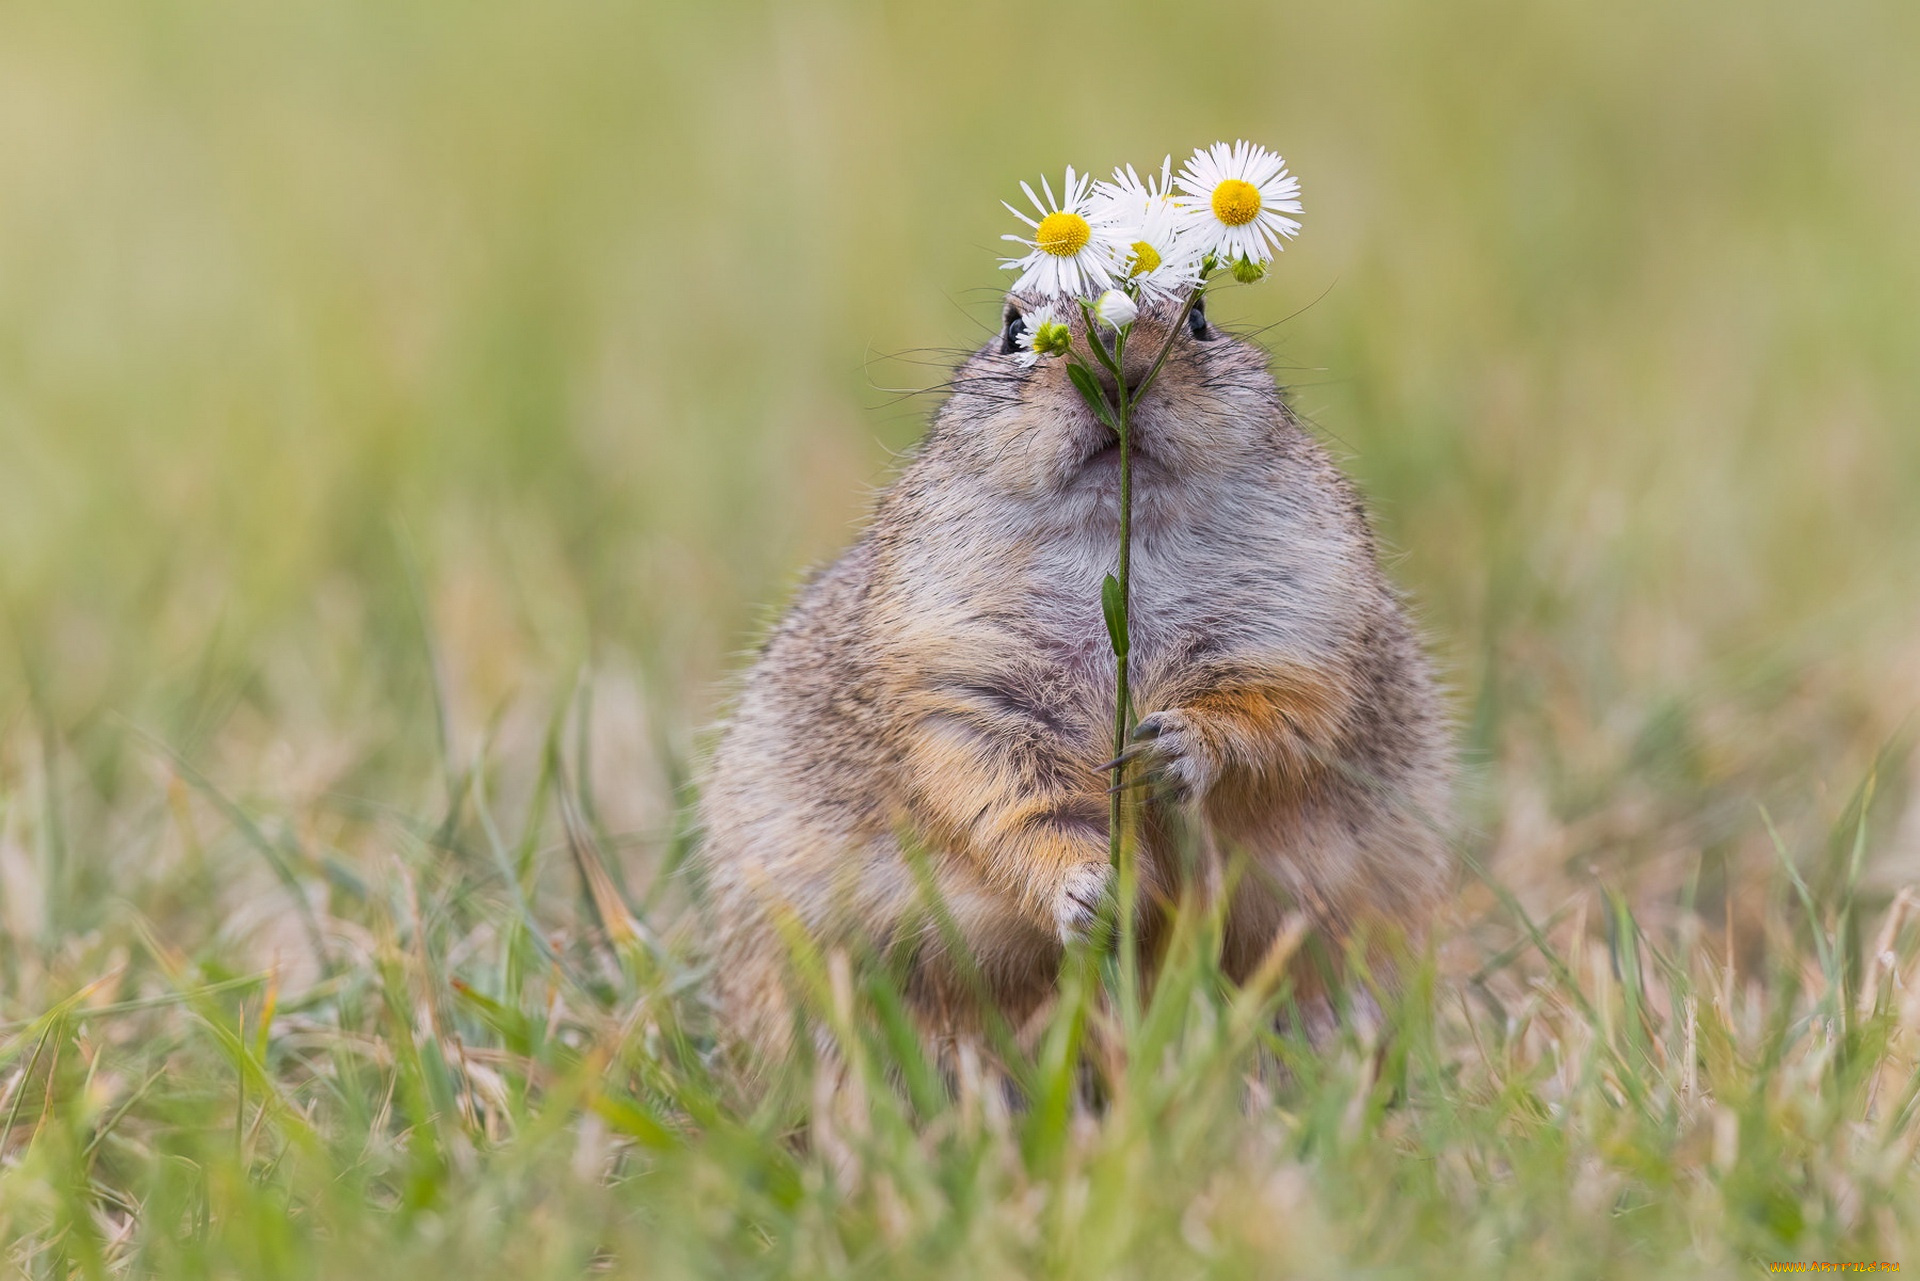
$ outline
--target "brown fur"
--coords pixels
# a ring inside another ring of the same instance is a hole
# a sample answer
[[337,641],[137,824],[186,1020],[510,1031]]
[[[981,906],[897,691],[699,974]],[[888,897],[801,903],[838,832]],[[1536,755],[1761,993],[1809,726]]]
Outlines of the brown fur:
[[[777,1063],[790,1045],[789,949],[772,919],[787,912],[824,945],[908,950],[916,1014],[932,1040],[970,1035],[980,1015],[928,914],[912,859],[922,856],[997,1004],[1015,1025],[1041,1008],[1053,987],[1064,937],[1084,928],[1109,881],[1106,823],[1114,671],[1099,604],[1099,583],[1116,558],[1118,487],[1107,432],[1084,407],[1057,360],[1026,370],[994,340],[963,364],[919,454],[884,495],[863,538],[805,589],[752,668],[703,782],[704,862],[721,1011],[728,1037],[763,1065]],[[1132,671],[1146,763],[1167,785],[1147,811],[1142,865],[1148,895],[1171,896],[1195,876],[1169,834],[1177,825],[1196,835],[1214,884],[1227,857],[1247,860],[1229,909],[1225,964],[1237,978],[1252,973],[1289,920],[1304,912],[1329,957],[1362,932],[1370,945],[1418,935],[1445,887],[1450,745],[1428,664],[1378,561],[1355,490],[1287,410],[1257,347],[1214,331],[1206,342],[1182,332],[1158,381],[1136,410]],[[1127,374],[1136,379],[1171,317],[1149,311],[1137,326]],[[1303,990],[1317,993],[1325,976],[1301,972]]]

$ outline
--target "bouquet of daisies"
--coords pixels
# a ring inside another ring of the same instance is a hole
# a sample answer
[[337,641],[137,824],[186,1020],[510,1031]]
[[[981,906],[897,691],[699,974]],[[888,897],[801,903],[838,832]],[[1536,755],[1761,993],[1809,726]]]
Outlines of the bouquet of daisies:
[[[1223,273],[1246,285],[1261,279],[1275,253],[1300,230],[1299,184],[1276,152],[1242,141],[1196,150],[1176,176],[1169,158],[1143,182],[1132,166],[1114,170],[1113,180],[1097,182],[1068,166],[1059,197],[1044,178],[1041,195],[1021,184],[1037,218],[1008,203],[1030,234],[1003,236],[1026,250],[1001,265],[1019,273],[1012,292],[1038,301],[1017,339],[1024,364],[1064,357],[1070,378],[1094,414],[1117,435],[1119,447],[1119,544],[1117,568],[1102,584],[1103,611],[1117,665],[1114,747],[1110,843],[1124,901],[1130,901],[1131,862],[1124,837],[1121,798],[1126,789],[1131,713],[1128,677],[1131,513],[1130,420],[1132,407],[1150,388],[1174,340],[1213,279]],[[1122,372],[1129,335],[1143,305],[1164,304],[1176,312],[1143,378],[1130,388]],[[1084,317],[1085,354],[1074,348],[1067,318],[1076,307]],[[1092,364],[1112,375],[1103,385]]]

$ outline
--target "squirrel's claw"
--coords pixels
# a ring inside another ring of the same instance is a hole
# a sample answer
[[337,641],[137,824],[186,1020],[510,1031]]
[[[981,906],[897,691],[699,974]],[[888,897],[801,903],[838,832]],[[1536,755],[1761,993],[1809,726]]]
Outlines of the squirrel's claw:
[[1110,771],[1154,753],[1153,742],[1166,730],[1166,721],[1163,713],[1147,717],[1139,722],[1129,735],[1132,745],[1121,751],[1119,755],[1097,767],[1098,772]]
[[1154,754],[1158,751],[1155,742],[1167,728],[1165,714],[1156,714],[1143,719],[1130,733],[1131,744],[1112,759],[1096,767],[1099,772],[1107,772]]
[[1132,744],[1100,768],[1105,772],[1141,760],[1150,765],[1137,776],[1123,779],[1109,788],[1109,796],[1136,787],[1161,787],[1173,800],[1185,803],[1205,793],[1219,768],[1204,747],[1204,741],[1195,731],[1190,715],[1180,709],[1168,709],[1144,717],[1131,733]]

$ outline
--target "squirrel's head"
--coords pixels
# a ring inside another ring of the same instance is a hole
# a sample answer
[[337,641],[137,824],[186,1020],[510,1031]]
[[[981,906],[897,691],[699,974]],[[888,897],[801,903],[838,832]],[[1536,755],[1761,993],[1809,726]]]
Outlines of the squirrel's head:
[[[1054,503],[1082,495],[1110,494],[1116,487],[1118,437],[1094,415],[1070,380],[1067,356],[1046,356],[1030,363],[1019,341],[1038,301],[1015,294],[1005,302],[1002,331],[962,363],[926,444],[984,485],[1007,496]],[[1165,362],[1131,412],[1134,485],[1143,488],[1205,481],[1242,467],[1273,441],[1280,400],[1262,348],[1213,327],[1201,303],[1181,318],[1181,304],[1162,300],[1142,308],[1128,338],[1122,371],[1132,387],[1144,380],[1164,346]],[[1096,340],[1112,351],[1113,331],[1097,324],[1098,337],[1091,336],[1079,308],[1054,305],[1054,315],[1070,325],[1073,350],[1109,386],[1113,379],[1087,347]]]

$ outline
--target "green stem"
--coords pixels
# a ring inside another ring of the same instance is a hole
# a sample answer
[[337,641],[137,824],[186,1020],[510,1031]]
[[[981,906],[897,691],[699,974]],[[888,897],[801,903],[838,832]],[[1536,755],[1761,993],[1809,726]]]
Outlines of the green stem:
[[[1114,359],[1116,393],[1114,406],[1119,450],[1119,541],[1116,576],[1120,586],[1121,635],[1130,637],[1130,600],[1131,476],[1130,424],[1131,401],[1122,372],[1126,334],[1124,330],[1115,336]],[[1125,751],[1130,727],[1130,695],[1128,644],[1116,650],[1116,691],[1113,750],[1116,758]],[[1126,875],[1122,800],[1128,768],[1124,763],[1116,769],[1110,815],[1110,852],[1115,870]]]
[[[1116,693],[1113,744],[1116,758],[1127,749],[1132,716],[1129,662],[1131,581],[1131,406],[1136,397],[1130,396],[1124,372],[1125,343],[1129,333],[1125,328],[1116,334],[1114,346],[1117,430],[1119,450],[1119,541],[1116,576],[1119,584],[1121,635],[1129,641],[1116,651]],[[1119,1003],[1123,1021],[1130,1030],[1137,1022],[1138,990],[1136,920],[1137,866],[1125,802],[1129,764],[1123,763],[1116,768],[1110,804],[1110,858],[1116,874],[1119,917]]]
[[[1126,750],[1133,720],[1129,670],[1131,607],[1131,409],[1156,381],[1174,343],[1204,291],[1203,284],[1190,292],[1170,326],[1143,379],[1130,391],[1124,372],[1125,345],[1131,326],[1116,335],[1112,366],[1115,379],[1120,460],[1118,578],[1120,592],[1122,635],[1129,640],[1116,655],[1116,701],[1114,747],[1116,758]],[[1138,877],[1136,850],[1122,800],[1128,794],[1127,764],[1116,768],[1110,814],[1110,853],[1116,872],[1119,918],[1119,1002],[1123,1021],[1131,1031],[1139,1019],[1139,990],[1136,898]]]
[[[1132,326],[1116,331],[1111,353],[1100,343],[1098,323],[1088,303],[1081,303],[1088,345],[1096,361],[1113,376],[1114,393],[1104,406],[1093,406],[1117,433],[1119,451],[1119,543],[1115,578],[1118,585],[1118,625],[1115,639],[1116,675],[1113,752],[1118,759],[1128,747],[1133,717],[1130,681],[1131,539],[1132,488],[1131,479],[1131,410],[1157,378],[1180,331],[1202,293],[1204,286],[1190,293],[1139,385],[1129,390],[1124,371],[1126,342]],[[1138,878],[1137,860],[1126,801],[1129,765],[1121,762],[1115,769],[1110,804],[1109,839],[1110,859],[1116,875],[1118,922],[1118,1001],[1123,1022],[1129,1029],[1137,1024],[1139,1008],[1137,922],[1134,907]],[[1082,381],[1082,389],[1090,399],[1096,394],[1094,379]]]
[[[1127,645],[1120,640],[1130,636],[1130,535],[1131,513],[1130,419],[1131,402],[1123,370],[1125,343],[1131,326],[1116,331],[1111,355],[1099,340],[1099,322],[1085,299],[1080,302],[1085,324],[1087,344],[1094,357],[1113,377],[1114,393],[1107,405],[1109,424],[1117,435],[1120,454],[1119,544],[1116,578],[1120,586],[1119,635],[1115,637],[1116,685],[1113,750],[1116,759],[1126,750],[1129,728],[1130,695]],[[1109,843],[1111,863],[1124,879],[1122,800],[1128,766],[1124,763],[1116,767],[1110,803]]]

